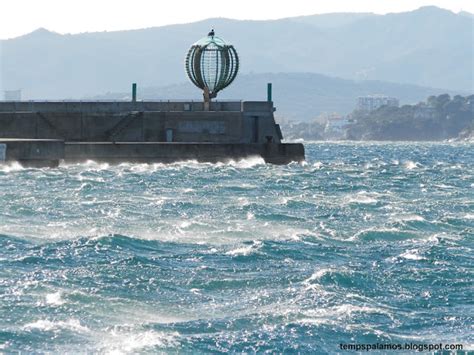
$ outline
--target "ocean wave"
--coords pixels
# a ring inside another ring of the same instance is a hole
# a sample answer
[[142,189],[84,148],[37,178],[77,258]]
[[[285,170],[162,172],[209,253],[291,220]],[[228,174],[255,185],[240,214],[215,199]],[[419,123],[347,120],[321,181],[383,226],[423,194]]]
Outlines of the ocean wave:
[[65,321],[53,321],[47,320],[41,319],[43,320],[39,320],[25,324],[22,328],[25,330],[30,331],[35,330],[48,332],[50,331],[63,330],[67,330],[75,332],[86,333],[92,331],[88,327],[81,325],[80,321],[76,319],[69,319]]
[[83,162],[73,163],[69,163],[61,162],[59,166],[59,168],[78,168],[82,171],[86,171],[88,170],[93,171],[97,171],[106,170],[110,168],[112,166],[108,163],[99,162],[92,160],[87,160]]
[[427,260],[426,258],[421,255],[420,256],[420,251],[416,249],[411,249],[413,250],[408,250],[398,256],[399,258],[403,258],[403,259],[420,261],[421,260]]
[[[315,272],[309,277],[305,279],[301,283],[306,290],[316,291],[321,294],[329,295],[332,292],[339,292],[343,289],[349,289],[353,290],[363,286],[368,286],[371,282],[360,271],[354,270],[346,266],[332,267],[323,267]],[[352,294],[347,294],[346,297],[350,298]],[[358,299],[362,299],[359,295]]]
[[395,241],[413,239],[417,239],[418,235],[415,233],[407,231],[404,231],[398,228],[389,228],[385,227],[381,228],[373,227],[374,228],[364,229],[358,232],[348,239],[351,240],[363,240],[367,241],[376,240]]
[[316,271],[308,278],[303,281],[304,286],[305,285],[309,285],[314,281],[320,281],[323,277],[334,274],[335,273],[343,273],[348,271],[344,270],[332,268],[323,268],[321,269]]
[[339,305],[325,308],[306,310],[303,314],[305,317],[309,317],[309,319],[319,320],[320,319],[336,319],[340,321],[342,317],[349,319],[353,317],[357,314],[370,315],[379,314],[386,315],[392,317],[392,312],[385,308],[368,306],[364,305],[363,306],[351,304],[346,304]]
[[74,163],[61,163],[59,168],[68,169],[74,169],[82,171],[100,171],[107,170],[123,172],[142,173],[156,172],[162,170],[173,170],[185,168],[200,169],[207,167],[219,168],[232,167],[239,169],[247,169],[266,164],[263,158],[259,156],[253,156],[236,160],[229,159],[228,161],[212,163],[208,162],[200,162],[196,160],[188,160],[166,163],[122,163],[113,165],[113,164],[99,162],[92,160],[88,160],[84,162]]
[[408,160],[404,162],[404,165],[405,169],[409,170],[413,170],[418,168],[422,165],[418,162],[416,162],[409,160]]
[[122,354],[135,353],[141,351],[147,351],[155,350],[162,348],[172,348],[178,346],[179,342],[179,332],[159,332],[152,330],[145,330],[141,331],[137,330],[129,330],[121,329],[121,327],[115,327],[112,330],[102,335],[100,340],[97,346],[99,351],[108,354]]
[[377,205],[382,203],[390,194],[386,192],[382,193],[383,192],[370,191],[362,190],[355,193],[351,193],[345,196],[343,200],[344,204],[351,204],[372,205]]
[[46,303],[48,304],[57,306],[62,305],[66,302],[65,301],[62,297],[62,293],[61,291],[57,291],[57,292],[50,293],[46,295]]
[[0,172],[7,173],[20,171],[27,170],[18,162],[9,162],[7,163],[0,163]]
[[245,246],[238,247],[230,250],[225,253],[226,255],[235,256],[249,256],[249,255],[257,253],[261,248],[263,244],[261,241],[255,241],[250,244]]
[[415,214],[396,214],[390,217],[394,221],[399,222],[397,221],[406,222],[412,222],[410,221],[420,222],[427,221],[422,216]]

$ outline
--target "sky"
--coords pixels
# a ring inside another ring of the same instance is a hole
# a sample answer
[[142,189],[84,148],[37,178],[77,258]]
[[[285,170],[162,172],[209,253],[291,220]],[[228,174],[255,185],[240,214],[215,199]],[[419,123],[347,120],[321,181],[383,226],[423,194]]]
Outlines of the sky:
[[433,5],[456,12],[463,11],[474,13],[474,0],[309,0],[283,0],[279,1],[237,0],[229,1],[219,0],[102,0],[0,0],[0,39],[12,38],[31,32],[40,27],[59,33],[74,33],[134,29],[197,21],[212,17],[224,17],[238,19],[252,19],[259,20],[335,12],[372,12],[380,14],[408,11],[424,6]]

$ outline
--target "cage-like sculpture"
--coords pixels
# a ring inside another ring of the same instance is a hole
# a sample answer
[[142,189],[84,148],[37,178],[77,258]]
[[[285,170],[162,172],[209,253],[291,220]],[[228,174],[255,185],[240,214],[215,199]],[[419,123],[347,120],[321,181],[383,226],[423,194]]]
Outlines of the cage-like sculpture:
[[237,52],[234,47],[215,35],[213,29],[208,35],[192,45],[186,57],[185,63],[187,75],[196,86],[204,91],[204,99],[207,103],[211,98],[216,98],[218,92],[230,85],[235,78],[239,68],[239,60]]

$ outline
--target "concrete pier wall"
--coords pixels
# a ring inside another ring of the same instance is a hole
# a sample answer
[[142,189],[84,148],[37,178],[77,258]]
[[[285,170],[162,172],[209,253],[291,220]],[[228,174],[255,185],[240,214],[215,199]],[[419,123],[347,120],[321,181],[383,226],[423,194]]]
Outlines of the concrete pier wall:
[[273,115],[273,106],[271,102],[213,102],[209,111],[203,111],[203,104],[198,102],[32,102],[0,102],[0,138],[59,139],[67,141],[110,141],[167,142],[171,136],[173,142],[215,142],[238,143],[264,143],[270,140],[278,144],[280,139]]
[[16,161],[25,166],[31,166],[35,167],[40,166],[57,166],[62,159],[64,159],[65,147],[64,141],[60,140],[51,140],[45,139],[41,140],[31,139],[0,139],[0,163]]
[[[120,113],[134,111],[159,111],[164,112],[179,111],[177,112],[188,111],[197,112],[204,111],[204,104],[200,101],[168,101],[139,101],[135,102],[125,101],[0,101],[0,112],[40,112],[83,113],[87,114],[106,113]],[[210,111],[228,112],[232,111],[236,112],[245,111],[248,106],[258,107],[257,111],[271,111],[273,106],[271,102],[261,101],[250,102],[248,101],[216,101],[210,103]]]
[[209,110],[205,110],[202,102],[165,101],[157,102],[71,102],[0,102],[0,157],[5,161],[17,160],[26,165],[40,165],[55,166],[61,161],[79,161],[92,160],[116,163],[125,161],[132,162],[168,162],[184,160],[194,160],[210,162],[236,160],[252,156],[260,156],[270,163],[281,164],[304,160],[304,147],[300,144],[283,144],[280,130],[274,119],[272,102],[212,102]]

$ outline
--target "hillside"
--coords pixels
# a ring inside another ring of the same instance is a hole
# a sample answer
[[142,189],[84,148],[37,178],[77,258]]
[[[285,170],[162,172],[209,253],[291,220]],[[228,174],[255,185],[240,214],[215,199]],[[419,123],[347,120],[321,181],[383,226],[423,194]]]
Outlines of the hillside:
[[235,44],[241,57],[242,73],[291,72],[315,73],[355,80],[379,80],[473,92],[473,56],[472,33],[474,18],[463,13],[457,14],[434,7],[425,7],[411,12],[384,15],[364,14],[327,14],[268,21],[240,21],[220,18],[185,24],[126,31],[61,35],[42,29],[21,37],[0,42],[0,72],[3,89],[22,89],[26,99],[50,99],[77,98],[108,92],[126,92],[131,82],[138,82],[142,86],[166,86],[184,81],[183,61],[189,45],[206,34],[211,27],[216,29],[217,34]]
[[350,126],[346,134],[349,139],[364,140],[388,140],[392,141],[403,140],[420,141],[424,140],[431,141],[459,138],[467,138],[472,134],[474,127],[474,94],[467,97],[457,95],[451,98],[447,93],[436,96],[430,96],[425,102],[421,102],[415,105],[406,105],[399,107],[382,106],[373,112],[355,111],[352,116],[355,122]]

